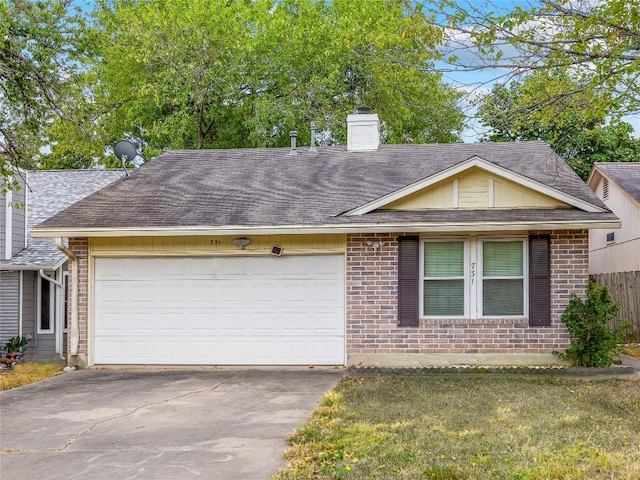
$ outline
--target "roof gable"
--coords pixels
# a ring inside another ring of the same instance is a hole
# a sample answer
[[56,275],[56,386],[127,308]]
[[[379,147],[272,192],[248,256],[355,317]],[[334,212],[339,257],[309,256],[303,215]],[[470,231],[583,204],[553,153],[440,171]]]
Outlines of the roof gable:
[[616,184],[633,200],[640,205],[640,162],[616,162],[606,163],[596,162],[586,183],[595,191],[601,178],[606,178]]
[[[513,171],[488,161],[478,156],[474,156],[453,166],[376,199],[349,211],[345,215],[362,215],[378,210],[418,210],[428,208],[562,208],[574,207],[589,212],[602,212],[607,210]],[[499,195],[496,203],[496,191]]]
[[385,205],[380,209],[387,210],[412,211],[425,209],[452,208],[482,209],[491,208],[571,208],[567,203],[491,173],[477,167],[472,167],[456,175]]

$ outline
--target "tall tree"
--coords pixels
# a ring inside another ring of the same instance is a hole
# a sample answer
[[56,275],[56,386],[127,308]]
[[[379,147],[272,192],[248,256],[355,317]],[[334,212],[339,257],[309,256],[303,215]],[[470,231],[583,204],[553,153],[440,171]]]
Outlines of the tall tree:
[[64,152],[82,151],[84,156],[102,156],[105,146],[126,135],[138,144],[148,159],[169,148],[216,148],[287,145],[289,130],[299,129],[301,142],[309,141],[308,124],[317,121],[323,142],[344,142],[346,116],[358,105],[368,105],[381,115],[386,143],[458,141],[463,119],[455,90],[444,84],[432,68],[436,45],[442,40],[442,30],[428,24],[421,9],[404,0],[370,0],[361,3],[348,0],[190,0],[160,1],[138,0],[101,0],[95,12],[94,37],[99,43],[99,53],[86,70],[82,92],[91,108],[82,107],[77,113],[83,124],[94,126],[85,135],[63,140],[60,125],[52,127],[51,134],[56,140],[50,158],[65,158]]
[[80,33],[83,26],[82,20],[78,13],[70,10],[71,0],[36,1],[32,0],[0,0],[0,183],[10,177],[16,167],[28,168],[32,167],[42,145],[42,135],[44,127],[55,116],[64,116],[65,88],[74,80],[77,67],[85,46]]
[[507,10],[499,2],[487,1],[481,5],[472,1],[445,0],[440,7],[447,13],[449,64],[456,70],[470,71],[490,68],[498,70],[498,81],[506,85],[514,78],[537,71],[551,72],[560,69],[570,74],[574,82],[570,90],[548,91],[546,97],[530,97],[529,110],[540,108],[570,96],[579,96],[586,92],[592,94],[592,101],[583,108],[590,111],[587,115],[598,115],[602,112],[614,116],[640,112],[640,3],[636,0],[530,0]]
[[[575,91],[575,81],[563,70],[553,72],[539,71],[528,76],[521,82],[512,82],[508,86],[495,85],[490,95],[485,97],[479,107],[478,114],[483,125],[490,128],[484,139],[495,141],[544,140],[584,179],[588,178],[593,162],[624,161],[640,161],[640,140],[632,137],[633,127],[617,118],[608,119],[603,110],[589,108],[600,99],[585,90],[564,97],[558,93]],[[548,102],[544,99],[557,97],[554,102]]]

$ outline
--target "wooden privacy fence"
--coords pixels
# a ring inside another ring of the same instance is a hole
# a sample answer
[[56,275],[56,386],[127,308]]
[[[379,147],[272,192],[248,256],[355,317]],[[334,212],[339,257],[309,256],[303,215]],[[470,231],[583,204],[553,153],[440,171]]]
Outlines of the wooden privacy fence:
[[620,314],[618,318],[611,327],[616,327],[625,322],[631,322],[633,325],[633,335],[626,341],[633,342],[640,342],[640,271],[625,272],[601,274],[591,275],[591,279],[600,285],[607,287],[612,298],[616,301],[620,303]]

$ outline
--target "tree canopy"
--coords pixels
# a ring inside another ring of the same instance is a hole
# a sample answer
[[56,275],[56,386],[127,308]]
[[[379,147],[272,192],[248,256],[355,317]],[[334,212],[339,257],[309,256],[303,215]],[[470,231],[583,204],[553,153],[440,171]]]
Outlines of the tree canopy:
[[32,160],[39,154],[44,127],[56,116],[64,116],[64,99],[66,87],[75,81],[75,75],[86,46],[80,33],[83,26],[81,17],[70,9],[71,0],[36,1],[22,0],[0,0],[0,180],[9,178],[16,167],[28,168],[33,166]]
[[135,0],[100,0],[95,10],[91,35],[96,43],[97,54],[87,66],[74,111],[83,125],[93,125],[81,135],[67,135],[68,124],[60,121],[50,126],[49,133],[55,143],[45,162],[55,165],[103,157],[105,146],[123,137],[131,139],[149,159],[166,149],[284,146],[289,142],[289,130],[299,130],[300,142],[309,142],[309,122],[317,122],[320,142],[343,143],[346,132],[346,117],[358,105],[369,105],[380,115],[385,143],[458,141],[464,118],[457,104],[458,94],[433,71],[434,48],[442,39],[442,31],[428,23],[421,9],[404,0],[370,0],[366,2],[301,0],[187,0],[161,1]]
[[[553,72],[539,71],[528,76],[521,82],[513,82],[506,86],[497,84],[480,105],[478,114],[484,126],[491,128],[483,139],[494,141],[544,140],[586,181],[594,162],[627,161],[640,161],[640,140],[632,137],[633,127],[615,118],[608,120],[604,112],[598,109],[593,110],[588,107],[596,100],[591,92],[581,91],[564,97],[558,94],[575,90],[575,81],[567,75],[565,69]],[[559,97],[555,101],[542,106],[538,102],[543,98]]]
[[584,1],[578,0],[533,0],[506,10],[490,0],[480,5],[474,2],[461,2],[457,0],[446,0],[435,10],[448,12],[448,60],[455,69],[472,71],[489,68],[499,69],[502,84],[537,71],[551,72],[563,69],[573,80],[572,88],[567,90],[547,91],[545,96],[531,97],[530,110],[547,106],[566,97],[583,95],[586,91],[592,95],[592,101],[584,106],[585,115],[598,115],[604,113],[611,116],[640,112],[640,5],[637,0]]

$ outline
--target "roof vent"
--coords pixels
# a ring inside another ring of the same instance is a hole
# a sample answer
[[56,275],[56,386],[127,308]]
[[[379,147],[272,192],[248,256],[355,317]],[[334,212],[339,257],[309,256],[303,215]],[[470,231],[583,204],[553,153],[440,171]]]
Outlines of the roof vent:
[[317,149],[315,144],[316,136],[316,130],[317,126],[315,122],[311,122],[311,136],[309,152],[316,153],[317,153]]
[[289,155],[297,155],[297,149],[296,145],[297,131],[290,131],[291,145],[291,149]]
[[379,123],[379,119],[377,114],[371,114],[371,107],[358,107],[355,114],[347,116],[347,149],[350,151],[368,151],[377,150],[380,144]]

